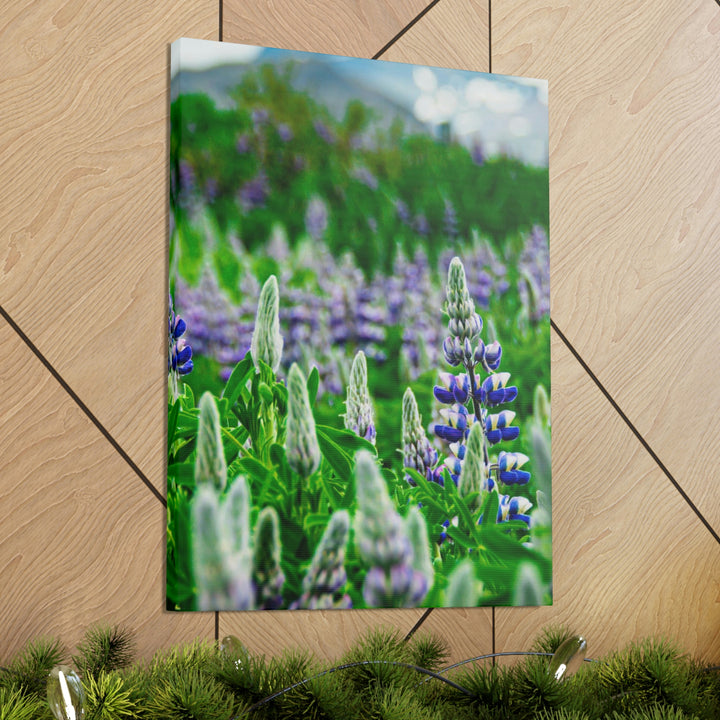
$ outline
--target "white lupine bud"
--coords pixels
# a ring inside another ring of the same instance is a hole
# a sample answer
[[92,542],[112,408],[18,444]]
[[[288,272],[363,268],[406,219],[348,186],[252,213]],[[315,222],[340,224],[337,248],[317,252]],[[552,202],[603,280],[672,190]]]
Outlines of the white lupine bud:
[[283,339],[280,333],[279,318],[279,293],[277,280],[275,276],[271,275],[264,284],[259,297],[256,315],[256,320],[251,342],[251,356],[259,372],[259,360],[261,360],[272,368],[276,373],[280,365],[283,347]]

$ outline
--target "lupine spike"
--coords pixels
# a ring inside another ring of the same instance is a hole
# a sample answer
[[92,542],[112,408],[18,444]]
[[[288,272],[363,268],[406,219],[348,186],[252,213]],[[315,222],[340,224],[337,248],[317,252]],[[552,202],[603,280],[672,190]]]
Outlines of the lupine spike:
[[450,264],[448,272],[447,299],[447,311],[450,319],[449,324],[450,333],[464,344],[473,340],[480,332],[482,328],[482,322],[475,311],[474,303],[468,291],[464,266],[458,257],[454,257]]
[[405,520],[405,528],[413,550],[413,558],[412,565],[415,570],[423,575],[427,582],[427,588],[429,592],[434,583],[434,571],[431,558],[427,527],[425,519],[417,507],[411,507],[408,515]]
[[315,609],[348,608],[353,604],[349,595],[343,592],[347,581],[347,575],[344,565],[346,548],[350,529],[350,518],[346,509],[334,512],[316,549],[310,566],[303,580],[303,595],[293,604],[293,608]]
[[223,551],[231,556],[240,554],[247,555],[250,551],[250,514],[251,502],[248,484],[244,476],[238,476],[232,483],[221,508],[221,520],[223,547]]
[[253,547],[253,570],[252,577],[255,588],[255,606],[259,609],[279,609],[282,605],[282,589],[285,581],[285,577],[280,565],[281,550],[279,528],[279,519],[276,511],[273,507],[267,506],[260,511],[255,528]]
[[376,440],[376,432],[372,404],[367,385],[367,366],[365,354],[359,350],[353,361],[347,388],[346,411],[344,418],[345,427],[374,444]]
[[251,355],[258,371],[260,359],[272,368],[275,373],[279,369],[283,347],[283,339],[280,333],[279,316],[279,294],[277,278],[272,274],[264,284],[259,297],[256,315],[256,320],[251,342]]
[[255,591],[251,581],[252,556],[250,534],[250,509],[252,504],[247,479],[243,476],[238,476],[232,484],[220,506],[220,519],[221,523],[220,538],[226,576],[227,592],[229,596],[228,607],[234,610],[250,610],[255,608]]
[[538,384],[535,388],[533,402],[533,408],[534,416],[538,423],[540,423],[541,427],[549,427],[551,422],[551,411],[550,402],[546,390],[542,384]]
[[191,520],[192,526],[192,553],[193,573],[197,590],[197,609],[203,611],[225,609],[232,609],[227,586],[224,558],[221,545],[220,532],[221,525],[218,492],[210,485],[200,485],[192,502]]
[[413,549],[403,521],[390,499],[386,485],[372,455],[368,451],[360,450],[356,456],[356,470],[355,475],[358,505],[355,517],[355,538],[360,557],[369,568],[363,584],[363,599],[368,607],[413,607],[418,605],[426,595],[428,588],[427,578],[413,567]]
[[[402,409],[402,433],[403,463],[404,467],[414,469],[431,480],[436,479],[433,469],[437,461],[437,452],[430,444],[425,433],[415,397],[411,389],[407,388],[403,396]],[[407,475],[408,482],[414,483],[411,478]]]
[[445,601],[444,605],[447,607],[476,607],[481,590],[481,586],[476,579],[473,565],[470,560],[465,560],[453,571],[448,580],[448,586],[445,595]]
[[466,497],[476,492],[477,496],[473,503],[472,510],[478,509],[482,503],[482,493],[488,490],[488,478],[486,466],[484,459],[485,455],[485,438],[482,427],[478,422],[471,427],[466,446],[466,449],[459,480],[458,490],[461,497]]
[[293,364],[290,369],[288,377],[288,404],[286,446],[287,459],[290,466],[296,473],[305,478],[313,474],[320,465],[321,455],[317,437],[314,418],[308,397],[306,380],[297,364]]
[[199,406],[198,431],[196,444],[195,481],[197,486],[209,484],[221,491],[225,488],[227,481],[227,468],[223,448],[219,412],[213,395],[209,392],[204,392],[200,400]]

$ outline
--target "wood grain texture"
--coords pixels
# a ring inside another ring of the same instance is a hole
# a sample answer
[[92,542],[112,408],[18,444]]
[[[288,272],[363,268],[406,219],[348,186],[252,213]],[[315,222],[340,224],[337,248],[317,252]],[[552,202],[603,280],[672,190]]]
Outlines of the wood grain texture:
[[488,0],[441,0],[379,58],[385,60],[487,72],[489,63],[488,8]]
[[496,608],[496,642],[498,651],[527,650],[540,630],[550,624],[565,624],[588,640],[588,656],[596,657],[625,646],[630,641],[650,636],[662,636],[677,642],[685,650],[712,663],[720,660],[720,546],[669,484],[649,455],[614,412],[596,386],[553,332],[553,516],[554,606],[539,608]]
[[447,646],[448,653],[447,664],[453,663],[492,652],[492,610],[488,608],[438,608],[433,610],[417,632],[418,636],[424,633],[430,634],[443,639]]
[[214,0],[193,0],[179,4],[166,1],[134,0],[130,3],[78,2],[71,0],[7,4],[0,14],[0,171],[6,180],[0,211],[0,303],[124,448],[162,490],[164,483],[162,448],[165,417],[164,396],[167,262],[167,143],[169,43],[182,34],[218,37],[218,6]]
[[352,2],[331,0],[311,0],[302,3],[292,0],[223,0],[223,40],[238,43],[359,57],[372,57],[428,5],[428,0],[356,0]]
[[101,621],[123,625],[135,632],[139,657],[146,657],[159,648],[199,638],[212,639],[215,619],[209,615],[164,613],[165,510],[9,326],[0,317],[0,345],[3,349],[3,361],[0,371],[0,478],[0,526],[0,565],[3,632],[0,638],[0,658],[7,659],[27,642],[40,636],[58,637],[72,650],[89,626]]
[[673,1],[609,0],[601,5],[570,3],[565,0],[499,0],[493,3],[493,71],[547,77],[550,89],[550,185],[553,318],[715,529],[720,531],[720,494],[706,471],[720,451],[717,410],[720,405],[720,384],[714,381],[720,369],[720,316],[716,310],[720,302],[720,214],[720,103],[720,7],[710,0]]
[[285,611],[251,612],[220,612],[219,636],[236,635],[251,652],[270,656],[280,654],[283,650],[301,648],[310,651],[317,659],[333,661],[339,659],[350,646],[367,632],[381,627],[398,632],[403,637],[409,632],[425,611],[418,609],[381,610]]

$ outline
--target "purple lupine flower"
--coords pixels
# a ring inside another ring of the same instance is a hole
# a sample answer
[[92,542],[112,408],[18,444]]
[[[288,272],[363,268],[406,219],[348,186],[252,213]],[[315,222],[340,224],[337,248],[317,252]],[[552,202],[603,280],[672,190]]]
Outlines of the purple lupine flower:
[[335,143],[336,139],[334,132],[331,129],[324,121],[320,119],[316,119],[313,124],[315,130],[319,137],[324,141],[329,144]]
[[328,209],[326,204],[319,196],[315,195],[309,201],[305,215],[305,225],[307,233],[316,241],[321,240],[328,226]]
[[519,469],[530,459],[522,453],[513,453],[501,451],[498,458],[499,479],[507,485],[515,484],[520,485],[527,484],[531,478],[530,473]]
[[[438,459],[438,454],[436,449],[432,447],[425,433],[415,397],[411,389],[407,388],[403,397],[402,410],[402,437],[403,467],[414,469],[429,480],[443,484],[442,476],[439,471],[435,469]],[[416,483],[409,474],[404,477],[412,486]]]
[[288,142],[293,139],[293,134],[292,130],[288,125],[284,123],[279,123],[276,128],[278,135],[282,142]]
[[515,417],[515,413],[511,411],[501,411],[500,413],[487,415],[485,419],[486,436],[489,444],[493,445],[501,441],[510,441],[516,439],[519,435],[519,427],[511,425]]
[[549,313],[550,309],[549,264],[549,247],[546,232],[539,226],[534,226],[526,241],[518,262],[520,277],[518,281],[518,289],[523,304],[530,319],[536,322]]
[[347,573],[344,567],[346,548],[350,527],[349,513],[345,510],[340,510],[333,513],[316,549],[309,568],[303,580],[303,594],[291,605],[291,609],[315,609],[348,608],[352,607],[352,600],[344,590],[347,583]]
[[375,445],[376,433],[373,408],[367,385],[367,367],[365,355],[362,351],[358,351],[353,361],[347,389],[346,404],[346,412],[344,418],[345,427]]
[[379,185],[377,177],[366,167],[362,165],[358,165],[353,168],[350,175],[372,190],[377,190]]
[[481,166],[485,163],[485,154],[482,145],[479,140],[475,140],[470,149],[471,158],[476,165]]
[[503,522],[509,520],[520,520],[529,525],[531,524],[531,519],[527,512],[532,508],[532,504],[526,497],[511,497],[508,495],[502,495],[500,500],[497,517],[497,522]]
[[363,599],[368,607],[414,607],[421,603],[431,585],[431,580],[423,570],[428,564],[429,547],[417,547],[418,533],[409,529],[395,508],[373,456],[368,451],[360,450],[356,455],[355,479],[358,507],[354,521],[356,542],[359,555],[364,564],[369,567],[363,583]]
[[214,202],[217,198],[219,193],[219,187],[218,182],[216,178],[210,177],[205,182],[204,194],[207,202],[210,203]]
[[168,329],[168,379],[171,402],[175,401],[178,397],[178,378],[191,372],[193,368],[192,349],[183,336],[187,328],[185,321],[174,313],[172,298],[169,294]]
[[457,213],[453,204],[447,197],[444,201],[444,211],[443,222],[444,232],[447,237],[454,240],[459,234]]
[[411,220],[410,211],[408,206],[403,200],[399,199],[395,199],[394,204],[398,218],[400,219],[402,223],[409,225]]
[[239,192],[239,202],[244,212],[246,213],[256,208],[264,207],[269,193],[269,185],[267,176],[262,169],[254,178],[244,183]]
[[[449,335],[443,343],[443,353],[449,365],[462,368],[465,372],[458,374],[442,372],[433,391],[436,399],[445,406],[438,411],[442,421],[432,424],[433,432],[450,448],[442,462],[463,496],[471,498],[475,512],[482,506],[482,494],[496,490],[493,472],[500,482],[509,485],[523,485],[529,482],[530,474],[519,468],[529,459],[520,453],[501,452],[497,462],[492,462],[488,448],[502,441],[511,441],[519,437],[519,427],[511,425],[516,414],[508,409],[491,415],[488,410],[513,401],[517,398],[517,387],[509,385],[510,373],[496,373],[502,356],[502,348],[497,341],[485,345],[480,336],[482,321],[476,313],[468,290],[465,269],[458,258],[452,258],[448,268],[447,305]],[[499,512],[497,523],[507,519],[524,519],[531,504],[526,498],[506,499]],[[488,375],[483,379],[476,374],[476,370],[484,370]],[[472,412],[465,406],[471,404]]]
[[425,215],[421,213],[415,216],[412,226],[417,233],[422,236],[426,236],[430,233],[430,228],[429,224]]
[[269,111],[265,108],[260,107],[252,109],[251,116],[254,128],[256,132],[263,126],[268,122],[270,116]]
[[477,393],[478,399],[489,407],[495,407],[501,404],[511,402],[517,397],[517,387],[513,386],[506,386],[510,378],[510,373],[495,373],[488,376],[481,385]]
[[250,137],[246,132],[237,137],[236,144],[236,150],[238,154],[245,154],[249,152],[251,148],[251,141]]

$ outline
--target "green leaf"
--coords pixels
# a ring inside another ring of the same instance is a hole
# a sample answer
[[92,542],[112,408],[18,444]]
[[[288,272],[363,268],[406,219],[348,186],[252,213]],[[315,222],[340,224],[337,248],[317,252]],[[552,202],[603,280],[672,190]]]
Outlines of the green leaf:
[[377,450],[373,444],[349,430],[341,429],[325,425],[316,425],[316,429],[318,433],[322,432],[334,443],[338,445],[350,455],[354,456],[356,450],[365,449],[377,456]]
[[168,418],[168,438],[167,451],[169,453],[174,441],[178,418],[180,410],[180,401],[179,399],[173,403],[173,404],[169,411]]
[[227,399],[230,407],[235,403],[246,384],[247,380],[254,368],[254,367],[249,351],[243,360],[236,364],[222,392],[222,397]]
[[274,395],[272,389],[264,382],[260,382],[258,389],[259,395],[266,406],[271,406],[274,401]]
[[322,454],[340,478],[347,479],[353,476],[353,460],[351,455],[346,451],[330,437],[325,426],[316,426],[316,433]]
[[404,471],[411,476],[421,490],[421,501],[425,504],[429,505],[444,514],[447,514],[448,510],[447,506],[441,502],[438,496],[442,492],[442,488],[435,483],[429,483],[425,476],[413,469],[406,467]]
[[329,520],[329,515],[326,513],[308,513],[303,519],[303,527],[306,531],[318,527],[326,528]]
[[[466,503],[464,498],[461,498],[453,481],[450,479],[445,482],[444,486],[446,493],[451,500],[451,507],[455,508],[462,521],[462,524],[469,533],[476,545],[480,545],[480,539],[476,524]],[[491,495],[497,495],[497,493],[488,493]],[[495,511],[497,513],[497,504]]]
[[254,458],[250,457],[244,457],[237,464],[245,473],[258,480],[262,483],[270,471],[266,466]]
[[307,378],[307,386],[308,396],[311,406],[314,405],[317,397],[317,393],[319,385],[319,373],[316,366],[313,366]]
[[446,530],[447,535],[460,545],[466,549],[476,549],[478,546],[469,539],[466,533],[451,524]]
[[173,478],[177,484],[193,489],[194,489],[196,485],[194,475],[194,463],[184,462],[182,463],[176,463],[168,466],[168,479]]
[[481,524],[484,526],[495,525],[497,520],[497,515],[499,507],[499,494],[495,491],[490,492],[489,491],[481,510],[482,519]]

